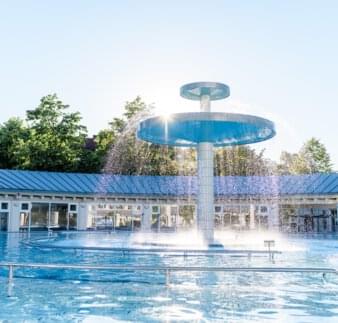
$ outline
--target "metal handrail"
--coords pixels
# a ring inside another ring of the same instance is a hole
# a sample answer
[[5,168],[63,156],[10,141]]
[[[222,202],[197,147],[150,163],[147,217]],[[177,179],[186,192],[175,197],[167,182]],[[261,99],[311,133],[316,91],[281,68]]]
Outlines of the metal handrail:
[[7,267],[36,268],[45,269],[43,268],[52,269],[74,269],[85,270],[89,269],[96,270],[107,270],[142,271],[183,271],[206,272],[270,272],[291,273],[289,272],[298,273],[329,273],[338,274],[337,270],[333,268],[319,267],[220,267],[198,266],[146,266],[106,265],[87,265],[65,264],[56,264],[34,263],[13,263],[10,262],[6,263],[0,263],[0,267]]
[[65,250],[68,249],[75,250],[88,250],[86,251],[95,250],[110,251],[114,252],[133,253],[174,253],[195,254],[244,254],[248,255],[261,254],[282,254],[282,252],[277,250],[261,250],[239,249],[191,249],[169,248],[151,248],[119,247],[110,247],[80,246],[61,246],[49,244],[44,244],[37,242],[31,242],[29,241],[25,244],[35,247],[49,249],[61,249]]
[[195,266],[146,266],[106,265],[87,265],[65,264],[26,263],[15,263],[7,262],[5,263],[0,263],[0,267],[8,267],[8,296],[11,296],[14,276],[14,268],[28,268],[51,269],[61,269],[84,270],[91,270],[132,271],[139,271],[144,272],[148,271],[157,272],[164,272],[166,279],[166,285],[170,286],[170,276],[171,272],[233,272],[231,273],[240,272],[273,273],[320,273],[324,275],[329,274],[338,274],[337,270],[333,268],[309,267],[217,267]]

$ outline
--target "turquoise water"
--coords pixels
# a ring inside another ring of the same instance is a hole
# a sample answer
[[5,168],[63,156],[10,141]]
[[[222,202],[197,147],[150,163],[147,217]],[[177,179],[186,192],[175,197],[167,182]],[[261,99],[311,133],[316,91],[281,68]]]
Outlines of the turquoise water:
[[[85,270],[42,270],[15,269],[15,275],[12,297],[7,297],[7,270],[0,269],[0,320],[12,322],[118,322],[122,321],[153,322],[163,321],[168,322],[300,322],[338,322],[338,277],[329,273],[325,279],[319,274],[261,273],[192,273],[186,272],[172,273],[170,288],[166,287],[164,275],[160,273],[120,272]],[[218,266],[321,267],[338,268],[338,236],[291,237],[275,236],[276,248],[282,252],[272,263],[266,255],[249,258],[241,255],[198,255],[185,257],[178,253],[174,254],[161,253],[151,254],[125,254],[100,250],[81,250],[50,248],[54,245],[59,246],[85,245],[98,247],[136,245],[135,236],[121,233],[112,234],[76,233],[70,235],[60,234],[56,239],[46,240],[46,235],[32,234],[29,240],[23,234],[0,234],[0,261],[52,263],[139,265],[164,266]],[[259,233],[249,236],[233,235],[220,232],[220,237],[226,248],[264,249],[264,237]],[[168,234],[160,237],[168,243],[175,240],[175,236]],[[41,247],[45,241],[48,241],[48,248]],[[188,236],[186,243],[191,243]]]

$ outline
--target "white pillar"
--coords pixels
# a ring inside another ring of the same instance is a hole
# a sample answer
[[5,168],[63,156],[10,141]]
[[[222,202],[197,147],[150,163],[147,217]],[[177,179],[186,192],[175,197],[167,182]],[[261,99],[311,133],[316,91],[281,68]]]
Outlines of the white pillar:
[[[202,234],[204,239],[208,244],[213,243],[214,237],[214,182],[213,168],[214,164],[213,159],[213,144],[208,142],[200,142],[197,147],[198,178],[197,219],[197,228]],[[201,112],[210,112],[210,99],[209,95],[202,95],[200,103]]]
[[243,228],[245,228],[245,214],[241,213],[239,215],[239,222],[241,230]]
[[152,213],[152,205],[148,204],[146,204],[142,206],[142,212],[141,227],[142,231],[151,231]]
[[315,217],[314,215],[313,220],[313,230],[315,233],[319,232],[319,228],[318,217]]
[[272,203],[269,207],[268,218],[268,226],[269,230],[278,230],[279,224],[279,207],[277,203],[273,204]]
[[195,205],[194,203],[193,214],[193,227],[196,231],[197,227],[198,217],[198,201]]
[[167,226],[170,227],[172,226],[171,215],[171,207],[170,205],[166,205],[165,208],[167,209],[165,209],[167,220]]
[[333,218],[330,211],[329,210],[329,215],[326,220],[327,220],[327,232],[331,233],[332,232],[333,232],[332,228],[332,224]]
[[250,204],[250,230],[254,230],[255,228],[255,206],[254,204]]
[[18,232],[20,228],[20,217],[21,203],[18,201],[12,201],[10,204],[8,222],[8,232]]
[[79,210],[78,208],[77,226],[77,230],[85,230],[87,229],[89,210],[89,204],[83,203],[82,203],[78,205]]
[[335,232],[337,232],[338,230],[338,203],[336,206],[337,213],[336,211],[336,217],[334,217],[334,221],[333,223]]

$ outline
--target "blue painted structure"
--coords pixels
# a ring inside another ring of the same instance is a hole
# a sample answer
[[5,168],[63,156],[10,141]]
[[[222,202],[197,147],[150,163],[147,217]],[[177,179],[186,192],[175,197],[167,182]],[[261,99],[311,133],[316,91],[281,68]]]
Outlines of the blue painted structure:
[[214,146],[229,146],[256,143],[272,138],[276,134],[274,124],[269,120],[255,116],[229,113],[205,112],[200,112],[196,113],[180,113],[172,114],[169,118],[157,117],[149,118],[141,122],[138,127],[137,136],[143,140],[162,145],[190,147],[196,146],[200,143],[207,142],[213,143]]
[[220,100],[230,96],[230,88],[226,85],[222,83],[212,82],[196,82],[192,83],[186,84],[180,88],[180,95],[185,98],[191,100],[195,100],[199,101],[203,95],[207,95],[211,101],[216,100]]
[[[180,197],[197,194],[197,178],[193,176],[134,176],[91,174],[67,173],[32,171],[8,170],[0,170],[0,192],[16,192],[93,195],[98,194],[138,196],[167,196]],[[338,173],[323,174],[276,176],[231,176],[214,178],[215,197],[265,196],[306,195],[324,195],[338,194]]]

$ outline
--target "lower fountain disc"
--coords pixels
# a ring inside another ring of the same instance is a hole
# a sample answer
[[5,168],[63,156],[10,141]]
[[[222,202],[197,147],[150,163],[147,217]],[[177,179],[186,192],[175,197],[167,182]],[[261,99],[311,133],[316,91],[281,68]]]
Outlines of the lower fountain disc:
[[159,116],[150,118],[140,122],[137,133],[138,138],[153,143],[163,145],[187,147],[193,147],[200,143],[205,142],[213,143],[216,146],[228,146],[248,144],[264,141],[273,137],[276,133],[273,122],[263,118],[249,115],[213,112],[197,112],[193,113],[179,113],[173,114],[168,117]]

